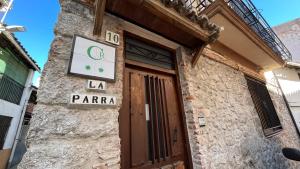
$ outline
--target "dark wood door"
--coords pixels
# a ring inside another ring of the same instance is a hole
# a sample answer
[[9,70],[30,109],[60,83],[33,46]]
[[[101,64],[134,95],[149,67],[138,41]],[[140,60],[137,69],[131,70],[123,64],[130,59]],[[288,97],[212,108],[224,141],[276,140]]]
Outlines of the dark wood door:
[[173,75],[167,75],[139,70],[126,67],[125,69],[123,105],[120,112],[120,126],[121,148],[121,167],[124,169],[137,168],[141,169],[152,168],[159,168],[166,165],[180,164],[180,167],[184,168],[186,158],[182,120],[179,104],[176,85],[176,81]]

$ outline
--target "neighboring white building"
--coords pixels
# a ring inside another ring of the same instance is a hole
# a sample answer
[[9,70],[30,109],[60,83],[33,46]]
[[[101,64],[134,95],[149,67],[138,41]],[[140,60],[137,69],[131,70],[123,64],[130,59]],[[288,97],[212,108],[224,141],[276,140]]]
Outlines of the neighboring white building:
[[277,79],[284,94],[287,103],[294,118],[294,120],[298,129],[299,132],[300,130],[300,64],[295,62],[287,62],[285,67],[279,69],[273,70],[273,72]]
[[273,29],[281,40],[291,53],[293,57],[293,61],[296,62],[300,63],[300,48],[299,50],[300,42],[300,18],[293,20],[282,24],[277,26],[273,27]]
[[292,62],[287,62],[284,68],[276,69],[278,70],[272,70],[277,79],[285,96],[285,99],[292,114],[295,122],[298,129],[298,134],[300,134],[300,77],[300,47],[299,49],[300,43],[300,18],[293,20],[274,27],[273,28],[276,33],[281,40],[291,53],[292,57]]
[[5,32],[1,32],[0,35],[0,169],[5,169],[9,158],[13,156],[16,144],[16,141],[20,132],[26,107],[29,98],[32,90],[32,79],[35,71],[40,71],[39,67],[36,64],[30,57],[25,50],[18,41],[11,33]]

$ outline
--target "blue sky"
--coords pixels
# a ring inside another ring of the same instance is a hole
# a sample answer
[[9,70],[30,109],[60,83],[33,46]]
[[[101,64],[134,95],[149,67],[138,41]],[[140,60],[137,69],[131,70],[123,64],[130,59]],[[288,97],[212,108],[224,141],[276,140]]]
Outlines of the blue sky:
[[[50,47],[52,41],[54,37],[53,29],[57,20],[60,8],[59,5],[58,0],[14,0],[13,8],[8,14],[4,22],[9,25],[20,25],[25,26],[27,32],[20,32],[15,34],[18,39],[26,49],[31,57],[36,61],[42,69],[47,60]],[[39,75],[40,77],[39,73],[35,73],[34,80],[34,84]]]
[[300,18],[300,0],[252,0],[256,7],[271,26],[276,26],[285,22],[293,20],[297,18]]
[[[14,2],[13,9],[9,12],[5,21],[9,25],[21,25],[26,27],[27,31],[25,32],[15,34],[18,39],[27,50],[32,58],[36,61],[42,69],[47,60],[49,48],[52,41],[54,37],[53,29],[57,20],[57,17],[60,9],[59,5],[58,0],[15,0]],[[253,2],[271,26],[274,26],[300,17],[300,0],[253,0]],[[36,73],[34,79],[34,83],[39,75],[40,74]]]

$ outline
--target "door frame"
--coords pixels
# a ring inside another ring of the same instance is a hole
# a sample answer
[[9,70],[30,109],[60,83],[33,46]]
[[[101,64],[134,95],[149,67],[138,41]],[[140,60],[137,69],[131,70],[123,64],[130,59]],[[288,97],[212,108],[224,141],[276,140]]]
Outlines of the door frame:
[[[133,33],[123,30],[123,61],[124,59],[123,66],[123,83],[125,80],[125,71],[126,65],[137,66],[135,67],[140,68],[159,73],[168,74],[173,76],[176,81],[175,86],[176,84],[176,90],[178,98],[179,104],[180,117],[182,125],[184,137],[184,145],[185,153],[187,156],[186,160],[186,165],[188,169],[193,169],[192,155],[191,150],[187,127],[186,118],[184,107],[181,84],[180,81],[179,64],[182,60],[182,51],[181,47],[176,48],[178,49],[173,49],[158,43],[145,38]],[[131,37],[154,46],[158,46],[169,51],[173,54],[175,61],[175,70],[170,70],[151,65],[133,61],[126,60],[126,54],[125,49],[126,41],[126,37]],[[121,157],[120,158],[121,162],[120,167],[122,167],[122,152],[120,153]],[[122,94],[124,94],[124,87],[123,85]],[[120,108],[119,112],[119,114],[121,110]],[[121,107],[123,106],[122,104]],[[119,121],[120,123],[120,118]],[[120,137],[120,132],[119,135]]]

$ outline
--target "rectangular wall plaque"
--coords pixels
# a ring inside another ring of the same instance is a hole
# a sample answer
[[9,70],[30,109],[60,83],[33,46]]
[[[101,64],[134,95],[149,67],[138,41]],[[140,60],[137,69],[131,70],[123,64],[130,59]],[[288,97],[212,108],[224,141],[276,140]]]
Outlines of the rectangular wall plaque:
[[115,106],[116,104],[116,97],[114,96],[105,95],[101,95],[83,94],[71,94],[70,101],[69,105],[87,105],[110,106]]
[[207,124],[206,123],[205,117],[200,117],[198,118],[199,122],[199,126],[201,127],[203,127]]
[[101,91],[105,91],[106,89],[106,82],[104,81],[92,80],[88,80],[87,83],[86,89],[91,90]]
[[73,47],[69,67],[68,73],[71,74],[78,75],[86,77],[93,79],[111,81],[115,81],[116,57],[116,48],[90,39],[75,35],[73,42]]

